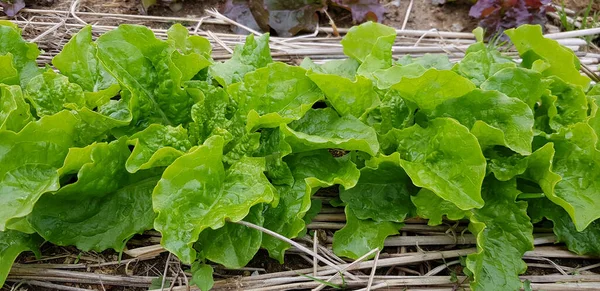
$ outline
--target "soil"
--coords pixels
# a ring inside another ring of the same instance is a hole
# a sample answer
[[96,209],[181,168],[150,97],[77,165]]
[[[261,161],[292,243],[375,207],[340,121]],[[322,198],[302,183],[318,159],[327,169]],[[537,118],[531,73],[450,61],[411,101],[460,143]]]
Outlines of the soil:
[[[432,0],[414,0],[405,29],[429,30],[434,28],[445,31],[470,31],[477,26],[477,21],[467,15],[471,5],[468,0],[460,0],[440,5],[432,4]],[[80,0],[79,11],[90,12],[124,14],[145,14],[157,16],[167,16],[197,18],[204,16],[206,9],[222,9],[225,0],[188,0],[177,4],[180,9],[174,11],[170,8],[171,0],[158,0],[157,5],[152,6],[146,11],[142,8],[140,0],[110,0],[106,1],[86,0]],[[386,8],[384,24],[397,28],[401,28],[405,19],[411,0],[381,0]],[[31,8],[59,10],[68,10],[71,4],[71,0],[29,0],[27,4]],[[343,9],[330,7],[329,12],[338,27],[349,27],[353,25],[350,12]],[[217,27],[217,32],[228,32],[227,28]],[[327,17],[321,17],[322,23],[328,25]]]

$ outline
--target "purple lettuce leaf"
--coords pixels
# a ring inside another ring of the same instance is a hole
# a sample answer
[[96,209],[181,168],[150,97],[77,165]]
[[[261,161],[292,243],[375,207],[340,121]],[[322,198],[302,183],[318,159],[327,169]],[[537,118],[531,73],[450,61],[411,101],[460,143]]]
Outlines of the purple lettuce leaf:
[[3,7],[3,10],[6,15],[10,17],[15,16],[19,11],[25,7],[25,3],[24,0],[10,0],[6,1],[0,1],[0,6]]
[[373,21],[380,22],[382,21],[385,10],[384,6],[380,2],[379,0],[330,0],[332,4],[343,8],[351,11],[354,22],[363,22],[368,20]]
[[[261,29],[257,23],[250,9],[249,4],[247,0],[227,0],[224,6],[223,13],[225,16],[233,20],[254,30],[260,31]],[[249,34],[248,31],[238,26],[233,26],[233,31],[237,34]]]

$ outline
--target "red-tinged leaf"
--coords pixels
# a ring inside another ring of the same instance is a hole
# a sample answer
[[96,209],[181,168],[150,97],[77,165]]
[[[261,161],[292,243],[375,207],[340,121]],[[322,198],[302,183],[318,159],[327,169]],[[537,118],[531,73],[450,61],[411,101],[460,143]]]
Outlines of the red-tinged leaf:
[[[250,9],[249,5],[248,0],[227,0],[223,10],[223,14],[229,18],[249,28],[256,30],[261,30],[254,17]],[[250,32],[238,26],[233,26],[233,31],[237,34],[247,34]]]
[[507,29],[516,27],[523,24],[538,24],[543,25],[547,21],[545,13],[551,9],[551,0],[480,0],[471,7],[469,14],[472,17],[480,19],[479,25],[485,28],[489,34],[500,33]]
[[19,11],[25,7],[25,3],[24,0],[12,0],[8,1],[0,1],[0,6],[3,7],[3,10],[6,15],[10,17],[15,16]]
[[275,30],[279,36],[285,37],[294,35],[302,31],[314,31],[318,22],[318,16],[316,12],[326,8],[326,0],[249,0],[249,6],[256,21],[263,30],[268,30],[268,28]]
[[331,0],[332,4],[343,8],[351,11],[354,22],[373,21],[381,22],[383,19],[383,15],[385,11],[384,7],[379,0]]

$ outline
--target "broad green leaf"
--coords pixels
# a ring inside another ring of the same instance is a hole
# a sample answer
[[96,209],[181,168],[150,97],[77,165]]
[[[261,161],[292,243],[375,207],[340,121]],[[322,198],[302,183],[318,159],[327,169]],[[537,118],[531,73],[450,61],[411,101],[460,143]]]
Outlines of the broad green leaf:
[[550,77],[551,82],[549,88],[552,95],[556,97],[555,102],[549,106],[555,107],[548,114],[550,127],[556,131],[563,127],[572,125],[586,120],[588,109],[588,102],[585,94],[582,88],[579,86],[567,83],[556,77]]
[[546,76],[556,76],[569,83],[587,88],[590,82],[589,78],[579,73],[580,64],[577,58],[573,52],[567,48],[560,45],[557,41],[544,37],[541,30],[541,26],[535,25],[523,25],[515,29],[510,29],[505,31],[506,35],[510,37],[523,59],[523,65],[530,68],[534,61],[541,59],[547,62],[551,66],[542,72]]
[[242,82],[234,84],[228,87],[228,92],[238,105],[239,109],[247,114],[246,131],[252,131],[261,127],[272,128],[301,118],[315,103],[323,98],[323,94],[315,84],[306,76],[306,72],[303,68],[291,66],[283,63],[276,62],[245,75]]
[[37,234],[30,235],[15,231],[9,230],[0,232],[0,287],[3,286],[14,261],[20,253],[27,251],[33,251],[38,257],[40,256],[39,247],[43,241],[41,239]]
[[20,86],[6,86],[0,84],[0,130],[8,130],[16,132],[20,131],[28,123],[32,120],[29,104],[25,102]]
[[26,42],[21,36],[21,32],[18,27],[11,25],[7,25],[7,23],[0,23],[0,57],[10,53],[12,56],[12,63],[14,68],[19,74],[20,85],[24,87],[28,83],[31,78],[40,73],[36,61],[40,51],[35,43]]
[[48,71],[31,79],[24,91],[25,98],[30,102],[37,116],[40,117],[57,113],[65,108],[75,109],[82,108],[86,106],[85,98],[82,90],[80,86],[74,83],[70,83],[68,78],[52,71]]
[[[355,164],[351,162],[348,156],[335,158],[326,150],[316,150],[318,151],[305,152],[291,155],[284,158],[285,162],[289,167],[294,178],[294,185],[276,186],[280,194],[280,200],[277,207],[268,207],[264,213],[265,217],[264,227],[290,238],[295,238],[305,229],[304,217],[311,206],[311,195],[321,188],[338,184],[346,188],[352,188],[357,183],[360,173]],[[288,243],[269,236],[263,236],[262,247],[268,250],[271,257],[283,262],[284,258],[284,251],[290,247]]]
[[135,234],[152,228],[155,215],[152,208],[152,191],[160,176],[160,171],[130,175],[125,168],[125,163],[130,153],[125,137],[111,143],[96,143],[84,148],[71,148],[62,167],[58,171],[62,177],[77,177],[76,182],[64,186],[54,194],[46,194],[36,203],[29,220],[35,230],[47,240],[55,244],[64,246],[73,245],[84,251],[92,250],[101,251],[108,249],[122,250],[125,242]]
[[453,203],[463,210],[483,207],[483,202],[481,195],[481,186],[486,170],[486,163],[476,138],[463,126],[453,119],[445,118],[437,118],[430,121],[427,128],[423,128],[418,125],[402,130],[395,129],[389,132],[385,138],[394,140],[396,149],[400,154],[400,164],[411,179],[414,185],[428,189],[432,191],[443,199]]
[[211,53],[212,49],[209,42],[206,38],[195,35],[190,36],[188,30],[183,25],[176,23],[168,29],[167,33],[169,42],[174,50],[171,56],[173,63],[182,74],[181,79],[185,81],[191,80],[199,71],[206,68],[212,64],[211,59]]
[[248,213],[251,207],[260,203],[271,203],[275,198],[275,191],[263,173],[265,166],[264,158],[243,158],[234,164],[226,171],[222,163],[223,139],[220,135],[209,139],[202,145],[175,160],[165,171],[153,193],[153,203],[154,209],[158,214],[154,224],[155,228],[163,234],[161,244],[180,258],[183,262],[190,263],[196,259],[196,253],[192,246],[202,231],[208,228],[216,229],[223,226],[226,219],[233,222],[243,219]]
[[232,138],[231,133],[227,131],[232,124],[233,114],[237,110],[230,101],[230,97],[224,89],[220,87],[216,87],[211,85],[206,82],[193,81],[186,83],[186,90],[193,95],[197,95],[200,101],[192,106],[191,111],[192,123],[188,124],[188,128],[189,134],[194,143],[201,144],[208,138],[213,135],[221,135],[225,137],[226,141]]
[[392,128],[402,129],[412,125],[414,121],[414,114],[416,110],[416,106],[412,103],[403,99],[397,91],[393,90],[389,90],[386,94],[381,105],[369,113],[367,121],[373,128],[377,130],[378,134],[387,134]]
[[473,281],[469,284],[473,290],[520,290],[521,282],[518,275],[526,271],[527,265],[522,261],[522,257],[525,252],[533,249],[533,227],[527,214],[527,203],[522,201],[515,202],[516,196],[521,193],[516,188],[516,181],[500,182],[491,177],[484,182],[482,193],[485,202],[485,207],[471,211],[469,229],[476,237],[478,252],[467,256],[466,267],[473,273]]
[[212,288],[214,284],[213,273],[213,268],[209,265],[197,261],[192,264],[191,272],[192,274],[192,278],[189,285],[194,285],[198,287],[202,291],[208,291]]
[[205,38],[197,35],[189,35],[189,32],[186,27],[185,27],[179,23],[176,23],[167,30],[168,41],[170,42],[173,47],[183,54],[195,53],[201,56],[206,60],[210,60],[211,56],[212,48],[209,41]]
[[429,69],[433,68],[439,70],[448,70],[452,69],[452,63],[450,62],[447,54],[431,54],[427,53],[422,56],[415,58],[409,55],[406,55],[396,61],[397,65],[406,66],[414,64],[419,65],[425,68],[425,69]]
[[421,109],[427,111],[433,110],[438,105],[448,100],[460,97],[475,89],[475,85],[470,81],[452,71],[439,71],[435,69],[430,69],[420,76],[413,78],[406,77],[402,78],[400,82],[390,88],[398,91],[403,98],[416,104]]
[[269,46],[269,34],[264,34],[255,40],[254,36],[251,34],[247,36],[245,44],[236,46],[233,56],[227,61],[220,63],[216,63],[211,66],[209,70],[211,75],[221,86],[226,87],[234,83],[242,81],[245,74],[266,66],[272,62]]
[[419,64],[407,64],[409,65],[397,66],[393,66],[387,69],[378,70],[373,73],[374,78],[377,80],[377,87],[380,89],[388,89],[394,85],[400,82],[404,77],[413,78],[420,76],[426,72],[426,68]]
[[468,211],[459,209],[456,205],[439,197],[433,192],[427,189],[423,188],[414,196],[410,197],[416,209],[416,214],[420,217],[428,219],[428,224],[433,226],[442,224],[443,217],[445,216],[451,220],[459,220],[468,215]]
[[131,92],[130,108],[133,115],[133,124],[142,128],[154,123],[174,126],[191,120],[190,111],[191,106],[198,101],[193,98],[182,88],[182,73],[170,58],[174,51],[169,46],[167,42],[157,39],[152,31],[146,27],[133,25],[121,25],[119,28],[103,34],[96,42],[98,49],[98,57],[106,69],[118,80],[122,89],[126,89]]
[[516,64],[509,59],[506,59],[500,56],[497,50],[488,48],[483,42],[479,42],[472,45],[467,49],[467,53],[463,59],[453,67],[456,72],[472,81],[475,84],[479,86],[492,75],[502,68],[511,67],[516,67]]
[[[233,269],[241,268],[247,265],[250,261],[260,249],[263,236],[262,232],[248,227],[230,222],[226,222],[224,226],[214,230],[209,228],[202,231],[195,246],[201,256],[211,261]],[[257,204],[251,208],[249,213],[243,220],[259,226],[263,226],[265,219],[263,215],[263,204]]]
[[99,62],[97,55],[97,48],[92,41],[92,28],[89,24],[82,29],[63,47],[62,51],[53,58],[52,63],[61,73],[68,77],[70,82],[77,84],[83,89],[87,105],[91,108],[101,105],[105,103],[119,92],[120,88],[115,78],[106,71]]
[[135,146],[126,163],[126,168],[130,173],[134,173],[140,170],[156,167],[164,167],[169,165],[176,159],[188,151],[192,146],[188,138],[187,131],[180,126],[176,127],[167,126],[156,124],[152,124],[147,128],[129,137],[128,144]]
[[359,150],[374,155],[379,151],[379,145],[376,134],[374,129],[364,124],[353,116],[349,115],[341,117],[331,108],[326,108],[322,109],[315,109],[309,110],[303,118],[288,125],[281,125],[281,129],[286,136],[286,140],[291,146],[294,152],[308,151],[318,149],[338,148],[346,150]]
[[593,221],[600,218],[600,214],[597,210],[600,205],[599,195],[600,191],[600,152],[595,147],[598,137],[587,123],[579,123],[550,137],[548,141],[553,142],[556,151],[551,170],[562,178],[555,186],[553,192],[545,191],[548,198],[553,202],[564,208],[571,217],[578,231],[583,231]]
[[[333,237],[333,250],[336,255],[346,257],[352,259],[357,259],[376,248],[382,251],[385,240],[387,236],[398,234],[400,229],[403,225],[402,223],[386,222],[388,221],[378,222],[371,220],[362,220],[357,218],[348,206],[345,210],[347,220],[346,225],[340,230],[336,232]],[[374,257],[376,253],[373,253],[370,258]]]
[[358,26],[352,27],[344,37],[341,42],[343,48],[344,54],[359,61],[359,62],[363,63],[367,57],[372,53],[374,47],[377,43],[379,39],[383,39],[386,43],[393,43],[395,39],[396,33],[395,29],[378,23],[369,21]]
[[455,119],[468,128],[470,128],[472,133],[477,137],[482,148],[493,145],[500,145],[505,146],[520,154],[527,155],[531,153],[531,145],[533,138],[533,132],[534,118],[532,110],[523,102],[515,98],[511,98],[503,94],[496,91],[483,91],[478,88],[461,97],[448,100],[436,107],[429,115],[431,118],[444,117],[450,117]]
[[11,220],[27,216],[31,211],[36,202],[44,192],[55,191],[60,187],[57,169],[61,167],[70,147],[76,146],[77,131],[75,126],[78,121],[70,112],[64,111],[54,115],[44,117],[38,121],[29,123],[18,133],[10,131],[0,131],[0,204],[4,206],[0,214],[0,231],[5,231],[7,223]]
[[554,225],[553,230],[557,238],[557,242],[564,242],[569,250],[580,255],[591,255],[596,256],[600,255],[600,226],[600,221],[596,220],[589,225],[586,229],[580,232],[576,228],[567,212],[547,199],[535,199],[530,201],[528,210],[532,216],[545,217],[552,221]]
[[358,118],[381,103],[377,93],[374,89],[372,81],[362,76],[356,76],[356,80],[352,80],[333,74],[321,74],[309,71],[308,76],[321,90],[325,95],[327,100],[340,115],[351,115]]
[[374,78],[373,73],[378,70],[390,68],[392,65],[392,47],[395,41],[396,35],[395,29],[393,34],[382,36],[379,37],[373,46],[370,54],[366,56],[364,60],[358,69],[357,73],[370,79],[375,82],[378,81]]
[[367,167],[362,168],[360,172],[360,178],[355,186],[349,189],[340,189],[340,198],[358,219],[370,219],[377,221],[403,222],[405,218],[410,217],[414,211],[414,207],[411,202],[410,197],[411,193],[416,193],[417,188],[412,185],[411,180],[400,165],[400,153],[395,153],[389,156],[378,156],[373,158],[367,162]]
[[554,185],[561,178],[551,171],[551,167],[554,154],[554,148],[552,143],[548,143],[538,149],[528,156],[523,156],[513,152],[506,148],[500,147],[490,148],[484,152],[487,162],[489,171],[493,173],[496,179],[500,181],[507,181],[515,177],[522,178],[539,184],[543,191],[551,193],[554,189]]
[[0,55],[0,84],[11,85],[19,85],[20,83],[19,77],[19,73],[13,65],[13,57],[11,53],[8,53],[4,55]]
[[291,171],[286,162],[282,160],[284,157],[292,153],[291,146],[285,141],[285,137],[279,128],[275,128],[273,129],[262,129],[261,131],[259,148],[254,152],[253,156],[258,157],[265,157],[266,165],[266,170],[265,174],[274,185],[287,185],[292,186],[294,183],[294,178]]
[[322,74],[331,74],[346,78],[354,81],[360,63],[354,59],[350,58],[338,60],[331,60],[324,63],[320,65],[314,63],[310,58],[306,57],[300,65],[304,69],[313,71],[314,72]]
[[486,90],[495,90],[505,94],[510,97],[517,98],[524,102],[533,110],[536,103],[541,101],[541,97],[548,86],[547,82],[542,80],[542,75],[535,71],[523,68],[504,68],[488,78],[485,82],[481,84],[481,89]]

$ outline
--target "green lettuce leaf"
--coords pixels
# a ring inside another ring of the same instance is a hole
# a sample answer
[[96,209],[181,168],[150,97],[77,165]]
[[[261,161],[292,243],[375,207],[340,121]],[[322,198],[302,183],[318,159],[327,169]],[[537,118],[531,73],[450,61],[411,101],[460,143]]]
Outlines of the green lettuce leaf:
[[158,123],[166,125],[176,125],[191,121],[190,110],[193,104],[198,102],[182,88],[183,75],[172,60],[173,50],[167,42],[157,39],[152,31],[145,27],[133,25],[121,25],[119,28],[104,34],[96,41],[98,49],[98,57],[104,66],[119,82],[122,89],[126,89],[131,92],[130,108],[133,114],[133,125],[140,127],[146,127],[152,123]]
[[527,265],[522,261],[522,257],[525,252],[533,249],[533,226],[526,211],[528,203],[521,201],[515,202],[516,196],[521,193],[516,189],[516,181],[500,182],[492,178],[485,180],[482,195],[486,204],[482,209],[472,210],[470,218],[469,230],[476,236],[478,253],[467,255],[466,266],[473,274],[473,281],[469,284],[473,290],[519,290],[522,285],[518,275],[526,271]]
[[13,66],[13,57],[11,53],[8,53],[4,55],[0,55],[0,84],[11,85],[19,85],[20,83],[18,70]]
[[12,63],[13,67],[19,74],[20,85],[24,87],[28,83],[31,78],[40,73],[37,65],[36,60],[40,53],[40,51],[35,43],[26,42],[21,36],[21,30],[15,25],[9,22],[0,22],[0,56],[4,56],[8,54],[12,54]]
[[367,123],[373,127],[379,134],[387,134],[392,128],[403,129],[413,124],[416,110],[416,105],[409,101],[404,100],[396,90],[389,90],[386,94],[381,105],[369,113],[367,119]]
[[358,118],[373,108],[379,105],[380,101],[377,93],[374,89],[372,81],[364,76],[356,76],[356,80],[352,80],[333,74],[322,74],[309,71],[308,76],[321,90],[325,95],[327,100],[340,115],[351,115]]
[[296,67],[277,62],[268,65],[245,75],[242,82],[228,86],[228,92],[238,105],[238,108],[247,114],[246,131],[252,131],[260,127],[278,127],[282,123],[286,124],[292,121],[300,119],[315,103],[323,98],[323,94],[315,84],[306,75],[306,70],[300,67]]
[[480,88],[484,90],[495,90],[505,94],[510,97],[517,98],[524,102],[533,110],[536,103],[541,101],[541,97],[548,86],[547,82],[543,81],[540,73],[533,70],[522,68],[504,68],[488,78],[485,82],[482,83]]
[[579,123],[550,137],[549,141],[554,143],[556,153],[554,157],[551,171],[563,178],[555,184],[554,191],[549,190],[545,192],[548,198],[553,202],[564,208],[571,217],[578,231],[582,231],[593,221],[600,218],[600,214],[597,210],[600,202],[597,198],[600,191],[600,152],[595,147],[598,138],[591,127],[586,123]]
[[378,156],[373,158],[367,162],[367,167],[360,169],[360,178],[355,186],[349,189],[341,188],[339,194],[341,199],[358,219],[370,219],[378,221],[403,222],[405,218],[410,217],[414,211],[414,207],[410,199],[411,193],[416,193],[416,187],[412,185],[411,180],[400,165],[400,153],[395,153],[389,156]]
[[501,68],[512,67],[516,67],[516,64],[509,59],[506,59],[500,56],[497,50],[488,48],[484,43],[480,42],[472,45],[467,49],[467,53],[463,59],[453,67],[456,72],[472,81],[476,85],[480,85]]
[[429,69],[433,68],[439,70],[450,70],[453,66],[449,59],[447,54],[433,54],[427,53],[420,57],[413,57],[409,55],[406,55],[401,58],[397,60],[396,64],[403,66],[408,66],[414,64],[419,65],[425,68],[425,69]]
[[183,81],[191,80],[199,71],[208,67],[212,64],[211,55],[212,49],[209,41],[203,37],[195,35],[190,36],[188,30],[183,25],[176,23],[167,30],[168,41],[170,45],[174,50],[171,56],[173,63],[182,74],[181,79]]
[[344,37],[341,42],[343,48],[344,54],[359,61],[362,64],[373,51],[373,47],[377,45],[393,44],[396,34],[395,29],[378,23],[369,21],[358,26],[352,27]]
[[247,36],[245,44],[236,46],[233,56],[227,61],[213,64],[209,70],[211,75],[221,86],[226,87],[231,84],[239,82],[243,80],[244,75],[255,70],[266,66],[272,62],[269,46],[269,34],[264,34],[255,40],[254,36],[251,34]]
[[254,152],[253,156],[258,157],[264,157],[266,162],[266,170],[265,174],[274,185],[288,185],[290,186],[294,184],[294,178],[290,169],[286,162],[282,161],[284,157],[292,153],[291,146],[285,141],[285,137],[279,128],[274,128],[272,129],[262,129],[261,132],[259,148]]
[[32,120],[29,104],[25,102],[20,86],[8,86],[0,84],[0,130],[8,130],[18,132]]
[[315,109],[309,110],[303,118],[288,125],[281,125],[281,129],[286,136],[286,140],[291,146],[294,152],[308,151],[317,149],[338,148],[346,150],[359,150],[374,155],[378,152],[379,148],[376,133],[374,129],[364,124],[353,116],[349,115],[341,117],[331,108],[326,108],[322,109]]
[[78,84],[70,83],[68,78],[52,71],[48,71],[44,73],[36,76],[31,79],[24,91],[25,97],[31,104],[37,116],[40,117],[57,113],[65,108],[76,109],[86,107],[86,101],[82,89]]
[[30,235],[15,231],[9,230],[0,232],[0,288],[4,285],[6,279],[10,271],[12,264],[19,254],[26,251],[33,251],[38,258],[40,256],[39,247],[43,241],[37,234]]
[[160,176],[161,171],[130,175],[125,168],[125,162],[130,154],[125,137],[111,143],[96,143],[84,148],[71,148],[62,167],[57,171],[61,177],[77,177],[77,181],[64,186],[56,193],[44,195],[35,205],[29,220],[34,229],[47,240],[55,244],[64,246],[73,245],[82,250],[102,251],[110,248],[122,252],[125,242],[135,234],[152,228],[155,215],[152,208],[152,191]]
[[147,128],[129,137],[128,144],[134,146],[133,150],[127,160],[126,164],[126,168],[130,173],[134,173],[140,170],[156,167],[164,167],[169,165],[176,159],[188,151],[193,146],[189,140],[187,132],[182,126],[174,127],[156,124],[152,124]]
[[461,97],[448,100],[436,107],[429,115],[431,118],[444,117],[450,117],[455,119],[468,128],[477,138],[482,148],[493,145],[500,145],[505,146],[520,154],[527,155],[531,153],[531,145],[533,138],[533,132],[534,118],[532,110],[523,102],[515,98],[511,98],[503,94],[496,91],[484,91],[476,89]]
[[590,82],[589,78],[579,73],[580,64],[578,59],[573,52],[569,49],[560,45],[557,41],[544,37],[541,30],[541,26],[535,25],[523,25],[515,29],[510,29],[505,31],[506,35],[512,40],[523,60],[522,64],[526,67],[530,68],[536,60],[543,60],[549,64],[548,68],[541,73],[545,76],[556,76],[569,83],[587,88]]
[[192,264],[191,272],[192,274],[192,278],[190,281],[190,285],[194,285],[198,287],[202,291],[208,291],[212,288],[214,284],[213,273],[213,268],[209,265],[197,261]]
[[374,78],[376,79],[377,87],[382,90],[387,89],[398,83],[405,77],[411,78],[415,78],[420,76],[428,70],[420,64],[416,63],[400,66],[393,66],[389,68],[375,71],[373,74]]
[[569,250],[580,255],[591,255],[596,256],[600,255],[600,244],[597,243],[600,241],[600,221],[596,220],[589,225],[586,229],[580,232],[576,228],[567,212],[547,199],[534,199],[529,202],[528,211],[532,217],[545,217],[553,222],[553,231],[557,237],[557,242],[564,242]]
[[44,117],[38,121],[29,123],[18,133],[10,131],[0,131],[0,181],[0,203],[5,206],[0,213],[0,231],[5,231],[8,222],[14,219],[27,216],[32,210],[37,200],[46,192],[58,190],[60,186],[57,169],[61,167],[70,147],[76,146],[77,131],[75,125],[78,121],[70,112],[64,111],[58,114]]
[[322,74],[331,74],[346,78],[351,80],[355,79],[357,72],[360,63],[354,59],[350,58],[338,60],[331,60],[327,61],[320,65],[313,62],[310,58],[306,57],[300,65],[304,69],[313,71],[314,72]]
[[435,69],[430,69],[420,76],[413,78],[406,77],[402,78],[400,82],[390,88],[398,91],[403,98],[416,104],[421,109],[427,111],[433,110],[438,105],[445,101],[463,96],[476,88],[472,82],[465,78],[451,71],[439,71]]
[[[381,69],[386,69],[392,67],[392,47],[394,43],[396,38],[396,33],[394,29],[392,34],[380,36],[373,45],[371,53],[367,55],[357,71],[358,74],[366,77],[370,79],[375,82],[377,81],[373,75],[374,72]],[[352,35],[348,36],[345,37],[352,37]]]
[[120,88],[117,81],[102,66],[97,56],[97,48],[92,41],[92,28],[89,24],[82,29],[63,47],[62,51],[53,58],[52,63],[61,73],[68,77],[70,82],[77,84],[83,89],[88,107],[94,108],[107,102],[119,92]]
[[551,82],[549,88],[552,96],[555,96],[554,102],[550,105],[552,108],[548,114],[550,127],[556,131],[563,127],[569,126],[579,122],[585,121],[588,113],[588,101],[582,88],[579,86],[567,83],[556,77],[550,77]]
[[[348,156],[335,158],[326,150],[318,150],[290,155],[284,158],[285,163],[289,166],[294,178],[294,185],[276,186],[280,194],[280,200],[277,207],[268,207],[264,213],[265,219],[264,227],[290,238],[296,237],[305,229],[305,223],[303,219],[311,206],[311,195],[321,188],[338,184],[346,188],[352,188],[357,183],[360,173]],[[269,255],[283,263],[285,250],[289,248],[289,244],[269,236],[263,236],[262,247],[269,251]]]
[[264,175],[265,165],[264,158],[242,158],[225,171],[222,161],[223,145],[224,141],[222,137],[216,136],[209,139],[202,145],[175,160],[164,172],[153,193],[153,203],[154,209],[158,214],[154,224],[155,229],[162,233],[162,245],[186,263],[192,263],[196,257],[196,252],[192,247],[201,232],[208,228],[216,229],[222,227],[227,219],[234,222],[243,219],[254,205],[261,203],[271,203],[276,197],[275,190]]
[[227,130],[232,126],[233,116],[237,109],[230,101],[230,97],[224,89],[220,87],[216,87],[211,85],[206,82],[196,81],[186,82],[186,89],[190,94],[195,95],[200,101],[193,105],[191,109],[191,116],[193,121],[187,125],[190,137],[195,144],[202,144],[208,138],[213,135],[220,135],[224,137],[226,141],[232,139],[231,133]]
[[[208,228],[201,232],[195,246],[201,256],[211,261],[232,269],[241,268],[247,265],[260,248],[263,237],[262,232],[245,226],[229,222],[226,222],[224,226],[215,230]],[[244,220],[259,226],[263,226],[265,219],[262,213],[264,206],[263,204],[257,204],[251,208]]]
[[[388,221],[379,222],[371,220],[362,220],[357,218],[348,206],[345,210],[347,219],[346,225],[334,234],[332,247],[335,254],[352,259],[357,259],[376,248],[383,250],[384,242],[388,236],[398,234],[400,229],[403,225],[402,223],[386,222]],[[374,257],[376,253],[373,253],[370,258]]]
[[410,197],[416,209],[416,214],[420,217],[428,219],[428,224],[433,226],[442,224],[443,217],[445,216],[451,220],[460,220],[467,216],[469,212],[464,210],[459,209],[456,205],[448,201],[444,200],[428,189],[423,188],[415,195]]
[[[401,130],[393,129],[383,139],[392,140],[395,144],[386,147],[395,148],[400,154],[400,164],[416,186],[429,189],[445,200],[452,202],[461,209],[466,210],[473,208],[479,208],[483,206],[483,201],[481,197],[481,186],[486,170],[486,162],[475,136],[470,133],[467,128],[461,125],[455,120],[447,118],[437,118],[430,121],[427,128],[417,125]],[[462,163],[455,163],[458,159]]]

